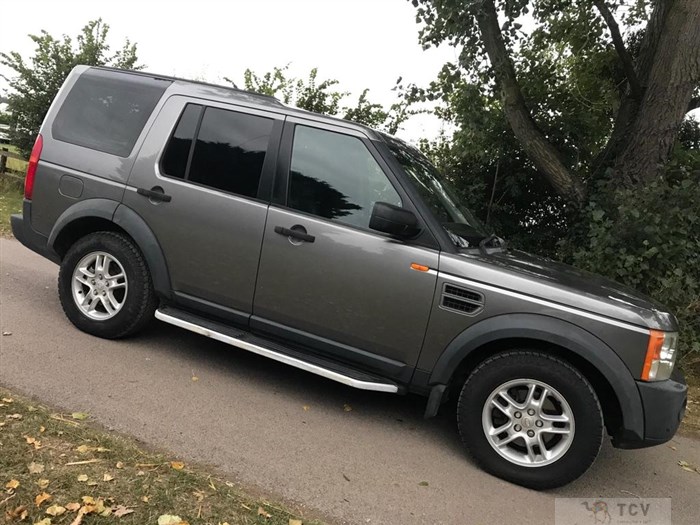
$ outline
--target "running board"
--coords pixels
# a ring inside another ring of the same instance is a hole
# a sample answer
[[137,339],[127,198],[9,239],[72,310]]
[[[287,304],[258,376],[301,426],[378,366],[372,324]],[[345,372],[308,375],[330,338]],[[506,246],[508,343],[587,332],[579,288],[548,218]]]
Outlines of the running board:
[[161,307],[155,313],[156,318],[162,321],[271,359],[288,365],[358,389],[392,393],[399,393],[399,386],[384,379],[314,355],[308,355],[256,336],[244,331],[224,325],[172,307]]

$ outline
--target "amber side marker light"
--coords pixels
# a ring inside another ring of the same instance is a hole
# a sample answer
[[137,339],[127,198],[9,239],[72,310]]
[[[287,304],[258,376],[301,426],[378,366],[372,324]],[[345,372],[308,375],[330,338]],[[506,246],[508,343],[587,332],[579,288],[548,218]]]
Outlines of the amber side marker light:
[[428,266],[422,265],[415,263],[410,264],[411,269],[422,272],[427,272],[431,269]]

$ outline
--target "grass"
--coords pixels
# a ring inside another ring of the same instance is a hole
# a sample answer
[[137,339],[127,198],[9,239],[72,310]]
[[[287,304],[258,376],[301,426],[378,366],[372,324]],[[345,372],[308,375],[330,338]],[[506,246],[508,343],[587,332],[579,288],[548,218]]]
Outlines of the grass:
[[162,454],[142,450],[130,439],[107,432],[90,422],[88,414],[65,414],[54,411],[0,388],[0,515],[9,523],[17,522],[45,525],[164,525],[207,525],[240,524],[307,525],[318,522],[303,520],[281,505],[247,495],[236,484]]
[[11,236],[10,219],[10,214],[22,212],[23,192],[23,188],[21,180],[12,178],[4,174],[0,174],[0,236]]

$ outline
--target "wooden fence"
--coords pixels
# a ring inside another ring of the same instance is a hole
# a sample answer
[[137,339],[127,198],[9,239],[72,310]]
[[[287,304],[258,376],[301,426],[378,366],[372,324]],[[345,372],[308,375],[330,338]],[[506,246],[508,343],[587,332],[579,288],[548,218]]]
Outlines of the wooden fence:
[[12,172],[8,172],[7,167],[7,159],[15,159],[23,162],[27,162],[22,156],[16,153],[10,151],[5,147],[0,146],[0,173],[1,175],[23,180],[24,176]]

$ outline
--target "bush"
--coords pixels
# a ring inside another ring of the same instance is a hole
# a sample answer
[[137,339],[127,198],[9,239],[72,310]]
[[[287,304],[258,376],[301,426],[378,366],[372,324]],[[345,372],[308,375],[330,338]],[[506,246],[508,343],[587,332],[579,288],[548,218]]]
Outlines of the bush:
[[681,171],[641,188],[617,190],[600,186],[596,194],[607,196],[597,200],[593,198],[583,212],[579,222],[584,226],[580,235],[574,235],[560,244],[565,259],[576,266],[604,275],[630,286],[666,305],[674,312],[680,323],[680,355],[686,359],[700,353],[700,172]]

